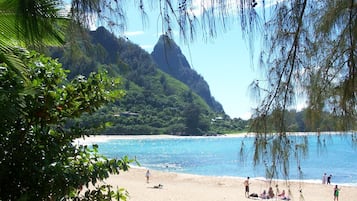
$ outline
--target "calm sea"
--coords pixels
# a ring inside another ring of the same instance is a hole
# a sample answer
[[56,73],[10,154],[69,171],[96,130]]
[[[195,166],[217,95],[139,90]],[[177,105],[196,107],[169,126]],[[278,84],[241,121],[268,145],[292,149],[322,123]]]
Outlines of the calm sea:
[[[265,169],[263,165],[254,166],[252,160],[253,144],[254,138],[250,137],[186,137],[155,139],[115,139],[103,142],[98,142],[100,153],[110,158],[120,158],[125,155],[138,160],[142,167],[164,171],[202,175],[240,177],[265,178]],[[332,184],[349,185],[357,186],[357,148],[356,143],[353,143],[351,134],[338,135],[334,134],[325,134],[320,136],[319,141],[316,135],[308,135],[307,138],[309,143],[307,156],[302,158],[301,165],[301,169],[303,173],[302,179],[311,182],[316,182],[320,183],[323,173],[332,174]],[[292,161],[290,168],[290,180],[299,179],[298,172],[294,161]],[[240,150],[242,142],[244,142],[246,153],[243,161],[241,157]],[[291,136],[295,140],[301,140],[302,136]]]

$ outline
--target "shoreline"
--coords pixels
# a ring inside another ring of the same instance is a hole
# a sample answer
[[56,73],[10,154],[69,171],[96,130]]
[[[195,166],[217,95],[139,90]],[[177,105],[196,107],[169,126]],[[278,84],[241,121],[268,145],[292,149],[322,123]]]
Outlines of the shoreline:
[[[244,183],[245,178],[227,177],[204,176],[181,173],[167,172],[154,170],[150,170],[151,173],[150,182],[146,183],[145,173],[147,169],[131,167],[128,172],[122,172],[118,175],[112,175],[102,183],[110,184],[114,187],[125,188],[129,193],[129,201],[180,201],[184,200],[199,201],[213,200],[216,201],[245,200],[253,200],[245,197],[243,181]],[[298,181],[279,181],[275,180],[269,181],[254,178],[250,178],[250,193],[256,193],[259,195],[264,190],[268,190],[270,185],[276,194],[277,190],[276,185],[278,184],[279,193],[284,189],[291,200],[299,201],[303,199],[307,201],[324,201],[333,199],[333,189],[335,185],[330,185],[315,183],[309,183]],[[343,201],[354,200],[357,196],[357,187],[353,186],[338,186],[341,190],[339,200]],[[160,183],[163,188],[156,188]],[[282,200],[279,198],[269,199],[272,200]]]
[[[129,135],[120,135],[122,134],[114,135],[91,135],[88,137],[77,138],[74,142],[76,144],[86,144],[98,142],[105,142],[110,140],[133,139],[165,139],[186,138],[210,138],[231,137],[242,137],[240,138],[249,137],[254,137],[256,133],[248,133],[244,132],[246,133],[229,134],[215,135],[211,135],[203,136],[205,135],[197,136],[184,136],[165,134],[151,135],[151,134]],[[318,135],[322,136],[327,135],[339,135],[345,133],[349,134],[353,132],[354,131],[349,131],[351,132],[319,132],[321,133],[313,132],[291,132],[287,134],[290,136],[303,136],[314,135],[318,136]]]
[[[166,173],[177,174],[188,175],[196,177],[207,177],[222,178],[233,179],[244,180],[245,178],[246,177],[238,176],[228,176],[208,175],[198,174],[181,172],[177,172],[169,170],[158,169],[146,167],[142,166],[130,165],[130,169],[134,169],[145,170],[149,169],[154,171]],[[265,182],[269,183],[270,181],[273,182],[283,183],[284,182],[300,183],[313,184],[321,184],[323,180],[319,179],[301,179],[303,180],[295,179],[289,179],[287,180],[282,178],[280,179],[275,179],[270,180],[260,176],[256,177],[252,176],[250,176],[251,179],[263,182]],[[352,187],[357,189],[357,183],[344,183],[333,182],[329,185],[332,186],[336,185],[347,187]]]

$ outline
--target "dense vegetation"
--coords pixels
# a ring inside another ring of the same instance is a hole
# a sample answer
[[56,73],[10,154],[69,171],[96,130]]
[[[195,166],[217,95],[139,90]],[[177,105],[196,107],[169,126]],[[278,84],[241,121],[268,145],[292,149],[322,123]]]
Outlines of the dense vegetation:
[[[103,180],[108,177],[110,173],[117,174],[121,170],[128,170],[128,163],[132,161],[127,158],[117,159],[108,159],[98,154],[96,147],[78,146],[73,144],[73,140],[89,134],[87,129],[76,126],[66,129],[64,125],[70,119],[83,115],[87,115],[93,112],[103,105],[123,96],[123,91],[117,89],[120,80],[108,78],[105,73],[92,73],[87,78],[80,76],[68,81],[66,73],[57,61],[34,52],[29,52],[19,49],[18,53],[26,68],[27,80],[20,76],[5,64],[0,61],[0,101],[1,124],[0,131],[1,138],[0,149],[0,200],[59,200],[70,199],[97,200],[102,197],[109,199],[113,196],[125,198],[125,190],[119,190],[115,192],[108,186],[97,185],[99,181]],[[78,194],[80,188],[93,184],[96,188],[87,191],[85,195]]]

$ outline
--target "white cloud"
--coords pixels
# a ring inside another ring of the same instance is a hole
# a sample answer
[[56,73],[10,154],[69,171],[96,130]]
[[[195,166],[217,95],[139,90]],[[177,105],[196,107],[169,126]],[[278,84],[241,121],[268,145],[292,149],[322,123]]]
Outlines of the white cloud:
[[295,108],[298,112],[303,110],[304,109],[308,108],[307,107],[307,102],[306,101],[302,101],[298,103],[297,102],[296,108]]
[[[96,30],[98,28],[97,24],[97,20],[98,18],[96,14],[91,14],[87,16],[88,29],[89,28],[91,30]],[[70,1],[64,1],[64,4],[59,8],[60,10],[59,12],[62,17],[67,17],[70,13],[71,9],[71,5]]]
[[252,113],[250,112],[245,112],[240,118],[244,120],[247,120],[251,118],[252,117]]
[[97,16],[95,15],[90,15],[88,20],[89,20],[88,28],[92,31],[97,29],[98,28],[97,23]]
[[140,45],[141,48],[149,52],[151,52],[154,46],[155,45],[149,44],[147,45]]
[[[218,13],[218,9],[222,6],[219,5],[223,3],[225,4],[225,8],[227,13],[236,13],[237,9],[239,8],[240,2],[239,0],[228,0],[221,2],[223,1],[201,0],[193,0],[192,3],[192,10],[195,15],[198,16],[202,15],[203,11],[203,7],[206,10],[208,10],[212,8],[212,7],[216,7],[216,9]],[[257,0],[258,3],[263,0]]]
[[145,34],[145,32],[143,31],[128,31],[130,32],[125,32],[124,35],[127,36],[137,36]]
[[[192,11],[195,16],[199,16],[203,14],[203,9],[201,8],[209,9],[213,7],[220,7],[219,4],[223,2],[216,0],[217,1],[207,0],[193,0],[191,5]],[[239,0],[226,0],[224,2],[227,13],[235,14],[239,8],[240,6],[241,1]],[[265,0],[264,4],[266,8],[270,7],[278,3],[285,1],[286,0]],[[256,4],[257,3],[255,8],[262,8],[263,6],[263,0],[256,0]],[[246,1],[247,4],[250,1]]]

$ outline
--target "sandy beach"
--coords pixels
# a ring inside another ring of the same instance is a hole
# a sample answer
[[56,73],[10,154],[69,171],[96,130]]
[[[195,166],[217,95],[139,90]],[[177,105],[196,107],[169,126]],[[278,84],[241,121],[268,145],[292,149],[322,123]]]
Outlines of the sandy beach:
[[[208,201],[236,201],[253,200],[255,199],[245,197],[244,178],[203,176],[179,173],[150,170],[151,174],[150,181],[148,184],[145,177],[146,169],[142,168],[132,167],[129,171],[120,173],[119,175],[112,175],[103,183],[110,184],[114,187],[125,188],[129,194],[129,201]],[[317,183],[307,183],[296,181],[273,181],[271,182],[260,179],[250,178],[250,193],[255,193],[260,194],[263,190],[267,190],[271,186],[276,194],[276,185],[278,184],[279,191],[285,190],[291,201],[323,201],[334,200],[333,193],[335,184],[329,185]],[[87,138],[83,141],[75,142],[89,144],[99,141],[104,141],[112,139],[145,138],[151,138],[174,137],[172,136],[161,135],[159,136],[99,136]],[[353,201],[357,200],[357,186],[339,186],[340,190],[339,201]],[[160,183],[163,188],[156,188]],[[272,200],[282,200],[279,198],[269,199]],[[245,136],[241,134],[237,136]]]
[[[146,183],[145,174],[146,170],[142,168],[132,168],[127,172],[122,172],[118,175],[112,175],[105,183],[113,185],[115,187],[124,187],[129,193],[129,200],[132,201],[204,201],[216,201],[255,200],[245,197],[244,179],[228,177],[215,177],[173,173],[150,170],[151,174],[150,182]],[[292,201],[324,201],[333,200],[333,191],[334,185],[328,185],[308,183],[292,182],[279,181],[281,182],[272,181],[271,185],[276,192],[276,184],[278,184],[279,191],[285,190]],[[357,187],[343,186],[339,186],[340,192],[339,201],[352,201],[357,200]],[[269,182],[254,179],[250,179],[250,193],[254,192],[260,194],[265,188],[267,191],[270,185]],[[160,184],[164,186],[161,188],[154,188]],[[270,200],[281,200],[278,197]]]

